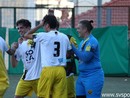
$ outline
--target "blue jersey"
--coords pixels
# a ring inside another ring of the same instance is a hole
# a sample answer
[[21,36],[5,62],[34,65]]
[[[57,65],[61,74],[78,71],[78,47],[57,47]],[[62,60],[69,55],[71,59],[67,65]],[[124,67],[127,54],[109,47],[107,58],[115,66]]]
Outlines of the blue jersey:
[[79,64],[78,68],[81,76],[91,75],[92,74],[101,69],[101,66],[99,54],[100,54],[99,52],[99,48],[97,39],[91,34],[90,34],[87,39],[81,41],[81,43],[79,45],[78,49],[75,48],[73,44],[72,47],[72,48],[74,52],[79,59]]

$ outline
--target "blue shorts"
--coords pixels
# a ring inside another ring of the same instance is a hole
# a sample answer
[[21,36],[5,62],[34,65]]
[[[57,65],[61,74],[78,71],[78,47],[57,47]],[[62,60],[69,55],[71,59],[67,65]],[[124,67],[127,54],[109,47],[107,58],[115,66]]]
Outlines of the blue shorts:
[[100,70],[96,72],[95,73],[90,75],[91,76],[87,76],[85,77],[79,76],[76,82],[76,96],[86,96],[86,98],[101,98],[101,94],[104,82],[104,74],[102,70]]

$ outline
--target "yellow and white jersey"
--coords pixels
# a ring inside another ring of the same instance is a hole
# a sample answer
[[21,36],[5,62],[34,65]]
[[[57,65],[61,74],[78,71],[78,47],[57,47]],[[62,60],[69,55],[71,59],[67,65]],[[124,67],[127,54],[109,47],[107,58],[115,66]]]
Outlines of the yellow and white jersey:
[[38,79],[40,77],[41,67],[42,69],[41,65],[40,61],[41,63],[41,58],[39,56],[40,52],[39,54],[40,51],[39,44],[34,42],[35,41],[29,40],[25,40],[27,41],[24,41],[20,44],[15,53],[16,60],[19,61],[21,60],[19,59],[21,59],[24,65],[24,73],[25,73],[23,77],[24,80],[31,80]]
[[65,34],[61,33],[60,32],[55,30],[56,31],[51,31],[47,33],[38,33],[38,34],[34,36],[34,41],[37,42],[37,40],[40,44],[41,54],[41,61],[42,67],[55,66],[66,66],[66,56],[67,50],[70,50],[71,48],[70,43],[68,38]]
[[6,69],[4,61],[3,56],[4,53],[9,50],[9,47],[8,46],[2,37],[0,37],[0,82],[4,81],[2,82],[8,82],[8,78]]

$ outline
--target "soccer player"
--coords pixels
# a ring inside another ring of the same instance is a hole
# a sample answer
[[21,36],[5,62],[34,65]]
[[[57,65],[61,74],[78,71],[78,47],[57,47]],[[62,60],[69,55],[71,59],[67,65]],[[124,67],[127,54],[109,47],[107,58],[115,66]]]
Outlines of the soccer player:
[[5,92],[9,86],[9,82],[7,73],[4,61],[3,56],[6,51],[9,55],[13,55],[17,47],[16,43],[13,44],[11,49],[10,47],[9,49],[9,47],[6,43],[2,37],[0,37],[0,98],[3,98]]
[[103,87],[104,79],[104,73],[102,69],[100,60],[99,51],[99,47],[97,39],[91,34],[91,29],[92,31],[93,27],[91,23],[94,21],[82,20],[81,20],[78,25],[77,30],[79,34],[80,37],[83,38],[83,39],[79,45],[78,50],[72,43],[72,49],[77,57],[79,58],[79,63],[78,67],[79,71],[79,75],[77,80],[76,83],[76,98],[100,98],[101,96],[101,92]]
[[[27,35],[25,33],[24,37],[29,38],[34,38],[34,41],[38,41],[40,42],[41,56],[42,71],[38,85],[38,98],[50,98],[50,95],[52,95],[52,98],[67,98],[67,90],[66,75],[65,68],[64,68],[66,65],[66,58],[67,50],[70,50],[71,48],[70,43],[68,38],[65,34],[61,33],[60,32],[56,30],[57,24],[57,20],[55,16],[53,15],[46,15],[43,19],[43,21],[37,26],[30,31]],[[40,28],[40,27],[44,27],[46,33],[38,33],[38,34],[34,36],[31,34]]]
[[[19,40],[19,44],[17,50],[16,48],[15,56],[14,54],[11,58],[12,66],[15,67],[20,59],[22,60],[24,67],[24,72],[21,78],[18,83],[15,93],[15,98],[24,98],[26,96],[31,96],[33,90],[37,95],[37,86],[40,75],[41,69],[41,63],[40,63],[41,61],[39,57],[40,48],[39,47],[39,43],[35,43],[33,40],[29,40],[25,38],[20,38]],[[22,35],[26,33],[31,29],[31,25],[30,21],[29,21],[25,19],[21,19],[19,20],[18,20],[16,24],[17,25],[18,33],[19,31],[20,35]]]

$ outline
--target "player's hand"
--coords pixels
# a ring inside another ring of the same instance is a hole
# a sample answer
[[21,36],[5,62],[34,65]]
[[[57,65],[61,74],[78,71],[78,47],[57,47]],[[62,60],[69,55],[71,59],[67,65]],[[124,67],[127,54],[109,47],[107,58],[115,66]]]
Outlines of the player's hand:
[[18,40],[18,42],[20,45],[23,41],[23,38],[21,36]]
[[13,42],[11,45],[11,49],[15,51],[18,47],[18,42]]
[[74,37],[71,37],[70,39],[70,43],[74,45],[76,48],[77,46],[77,45],[76,41]]

